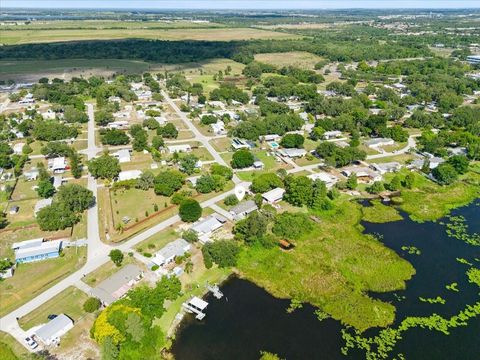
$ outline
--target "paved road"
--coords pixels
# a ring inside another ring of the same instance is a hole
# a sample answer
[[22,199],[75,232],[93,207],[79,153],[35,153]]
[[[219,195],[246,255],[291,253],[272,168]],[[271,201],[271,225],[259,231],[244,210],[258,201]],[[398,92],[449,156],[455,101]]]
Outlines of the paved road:
[[[162,92],[162,94],[168,103],[174,110],[181,119],[187,126],[191,132],[195,135],[195,140],[201,142],[202,144],[209,152],[214,158],[216,162],[220,164],[225,166],[229,166],[225,161],[213,147],[209,142],[209,140],[217,137],[210,137],[203,135],[191,121],[187,118],[186,114],[181,111],[175,103],[168,95],[166,92]],[[236,185],[242,181],[234,174],[233,180]]]

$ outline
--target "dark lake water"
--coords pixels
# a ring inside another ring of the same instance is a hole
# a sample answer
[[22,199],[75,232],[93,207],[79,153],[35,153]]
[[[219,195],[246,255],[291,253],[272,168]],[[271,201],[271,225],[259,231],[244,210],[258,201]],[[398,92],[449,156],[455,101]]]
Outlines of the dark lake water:
[[[285,311],[291,302],[274,298],[261,288],[250,282],[233,277],[221,287],[225,297],[218,301],[210,295],[205,299],[209,302],[206,318],[200,322],[189,316],[181,323],[172,351],[177,360],[195,360],[258,359],[261,350],[273,352],[286,359],[361,359],[365,357],[362,352],[352,352],[347,358],[340,353],[343,342],[341,334],[342,325],[337,321],[330,319],[319,322],[314,314],[314,307],[306,305],[290,314]],[[403,213],[405,220],[384,224],[363,223],[366,233],[382,234],[382,242],[413,264],[417,273],[407,284],[407,290],[393,293],[371,295],[392,303],[397,307],[396,324],[408,316],[427,316],[435,313],[447,317],[456,314],[468,304],[472,304],[479,300],[480,290],[476,285],[468,283],[465,273],[467,265],[459,263],[455,258],[463,258],[478,266],[474,258],[480,258],[480,249],[446,235],[445,227],[438,223],[430,222],[421,224],[411,221]],[[406,332],[392,354],[403,353],[407,359],[436,360],[450,359],[480,360],[480,317],[470,319],[468,326],[452,329],[449,337],[437,332],[415,328]],[[480,231],[480,199],[468,206],[454,210],[451,215],[464,215],[471,233]],[[446,300],[446,305],[421,303],[417,297],[434,298],[438,296]],[[421,255],[409,255],[401,246],[414,246],[421,250]],[[453,282],[458,282],[459,292],[448,291],[444,286]],[[379,331],[373,328],[365,334],[371,337]]]

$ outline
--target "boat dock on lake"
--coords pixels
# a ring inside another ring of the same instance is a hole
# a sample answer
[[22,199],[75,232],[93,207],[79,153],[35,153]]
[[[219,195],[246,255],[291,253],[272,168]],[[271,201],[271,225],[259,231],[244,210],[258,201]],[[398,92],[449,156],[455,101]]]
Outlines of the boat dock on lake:
[[203,311],[205,310],[209,303],[195,296],[188,301],[184,303],[183,302],[183,306],[187,312],[194,314],[196,314],[195,318],[198,320],[202,320],[206,315]]

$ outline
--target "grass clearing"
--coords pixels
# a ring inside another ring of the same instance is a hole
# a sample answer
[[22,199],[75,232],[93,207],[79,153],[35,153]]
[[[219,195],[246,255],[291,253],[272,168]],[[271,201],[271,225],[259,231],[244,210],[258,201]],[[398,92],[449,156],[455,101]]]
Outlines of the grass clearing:
[[123,29],[120,31],[117,29],[66,29],[44,30],[31,30],[33,29],[4,31],[2,34],[2,43],[6,45],[11,45],[31,43],[59,42],[64,41],[99,40],[122,39],[145,39],[168,40],[180,41],[181,40],[205,40],[224,41],[241,40],[264,39],[296,39],[301,38],[301,36],[285,33],[259,29],[247,28],[201,28],[197,29]]
[[255,247],[244,249],[240,256],[238,267],[243,276],[263,287],[276,297],[297,299],[302,302],[308,302],[319,307],[337,319],[360,330],[378,326],[384,327],[392,323],[395,317],[395,306],[369,297],[368,292],[386,292],[405,288],[406,282],[415,272],[414,268],[406,261],[372,237],[363,235],[358,225],[362,215],[359,203],[338,199],[335,210],[317,215],[321,218],[321,224],[316,224],[314,231],[295,242],[296,247],[287,253],[277,248],[267,249]]
[[323,58],[311,53],[299,51],[293,51],[295,52],[277,53],[269,53],[259,54],[255,55],[255,60],[277,66],[278,67],[293,66],[305,69],[314,69],[315,64],[323,60]]
[[83,304],[89,297],[83,292],[75,287],[71,286],[64,290],[36,309],[19,319],[19,325],[26,331],[31,328],[49,322],[48,317],[50,314],[54,314],[58,315],[63,313],[71,318],[75,322],[85,315],[83,308]]
[[19,264],[13,277],[0,282],[0,292],[3,296],[0,296],[0,315],[4,315],[27,302],[45,290],[80,268],[86,262],[86,247],[82,248],[72,248],[63,250],[63,255],[59,258],[24,264]]
[[378,200],[371,200],[371,206],[363,206],[362,211],[363,215],[362,220],[373,223],[384,223],[396,221],[399,221],[403,219],[402,217],[394,207],[385,205]]
[[121,266],[117,267],[113,262],[109,261],[102,265],[92,272],[88,273],[85,277],[81,278],[83,282],[92,287],[96,286],[104,280],[111,276],[118,271],[128,264],[133,264],[140,265],[133,257],[129,256],[125,256]]
[[9,334],[5,332],[1,331],[0,334],[0,359],[5,360],[10,360],[27,359],[30,353]]

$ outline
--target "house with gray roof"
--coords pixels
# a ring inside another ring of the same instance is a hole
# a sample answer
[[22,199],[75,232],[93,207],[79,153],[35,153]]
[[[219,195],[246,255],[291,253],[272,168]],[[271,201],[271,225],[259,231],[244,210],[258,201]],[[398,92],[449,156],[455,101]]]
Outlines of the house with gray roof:
[[15,258],[17,263],[27,263],[49,259],[59,257],[62,247],[62,241],[60,240],[44,241],[43,237],[38,239],[34,239],[12,244],[12,248],[15,252]]
[[143,278],[143,271],[137,266],[132,264],[128,264],[111,276],[103,281],[91,291],[91,295],[99,299],[105,307],[121,298],[135,285]]
[[60,338],[70,330],[74,326],[73,320],[64,314],[60,314],[46,324],[41,327],[34,333],[37,339],[39,339],[45,345],[59,344]]
[[195,231],[199,236],[200,243],[204,244],[212,240],[209,239],[213,232],[222,227],[227,221],[225,217],[217,213],[215,213],[207,217],[194,223],[191,229]]
[[179,256],[183,256],[184,254],[190,250],[191,246],[186,240],[180,238],[168,244],[156,253],[154,257],[151,259],[154,264],[160,266],[166,265],[174,261],[175,257]]
[[235,220],[237,221],[242,219],[252,212],[258,209],[258,208],[254,201],[252,200],[248,200],[243,202],[242,202],[235,206],[230,209],[230,212]]

